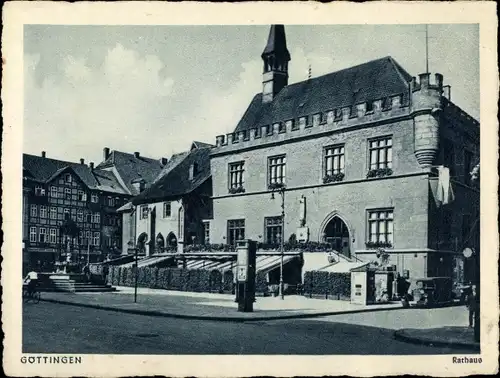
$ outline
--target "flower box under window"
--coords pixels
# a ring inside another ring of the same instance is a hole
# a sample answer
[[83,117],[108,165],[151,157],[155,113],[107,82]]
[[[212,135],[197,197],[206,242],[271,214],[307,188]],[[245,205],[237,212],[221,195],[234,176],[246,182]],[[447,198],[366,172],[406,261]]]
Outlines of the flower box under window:
[[367,241],[365,244],[368,249],[386,248],[390,248],[392,247],[392,243],[391,242],[379,241]]
[[233,187],[229,188],[229,193],[232,194],[244,193],[245,191],[245,189],[241,186],[237,186],[239,187]]
[[379,168],[377,169],[372,169],[367,172],[367,178],[382,177],[389,176],[393,174],[393,170],[390,168]]
[[323,183],[325,183],[338,182],[343,180],[345,176],[344,173],[340,172],[341,173],[330,174],[332,175],[326,175],[323,179]]
[[268,185],[268,189],[273,190],[280,189],[285,187],[285,184],[283,183],[271,183]]

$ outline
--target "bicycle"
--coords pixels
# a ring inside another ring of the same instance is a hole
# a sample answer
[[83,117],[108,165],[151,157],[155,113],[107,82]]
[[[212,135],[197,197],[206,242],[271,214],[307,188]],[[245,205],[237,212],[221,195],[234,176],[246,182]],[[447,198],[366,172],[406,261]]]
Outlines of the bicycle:
[[29,288],[23,288],[23,299],[24,303],[29,303],[27,302],[31,301],[36,304],[38,304],[40,300],[41,296],[41,293],[35,288],[33,292],[30,293],[28,289]]

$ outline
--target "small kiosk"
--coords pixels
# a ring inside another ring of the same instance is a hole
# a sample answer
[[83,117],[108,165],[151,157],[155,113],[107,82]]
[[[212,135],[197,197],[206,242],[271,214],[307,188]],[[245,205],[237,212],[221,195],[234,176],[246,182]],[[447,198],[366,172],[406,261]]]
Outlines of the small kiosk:
[[393,296],[393,291],[394,271],[388,267],[382,268],[371,264],[367,264],[351,270],[351,303],[364,305],[385,302],[389,302]]
[[238,304],[238,311],[243,312],[253,312],[253,304],[255,300],[255,288],[256,266],[256,242],[251,240],[240,240],[237,244],[237,263],[236,286],[236,301]]
[[375,292],[375,273],[377,269],[375,267],[371,267],[369,263],[358,268],[351,269],[351,303],[364,305],[376,303],[375,302],[376,297]]

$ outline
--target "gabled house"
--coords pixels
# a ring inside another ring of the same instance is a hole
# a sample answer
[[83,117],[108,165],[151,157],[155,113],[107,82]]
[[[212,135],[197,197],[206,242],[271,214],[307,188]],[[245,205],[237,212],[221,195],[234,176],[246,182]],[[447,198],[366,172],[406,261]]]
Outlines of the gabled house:
[[150,185],[132,199],[131,203],[122,208],[124,223],[131,225],[128,233],[124,231],[124,242],[131,246],[129,253],[133,252],[134,248],[138,248],[140,253],[149,256],[167,251],[182,251],[184,245],[209,243],[209,222],[212,217],[210,160],[209,156],[212,146],[202,142],[193,142],[189,151],[173,155]]
[[[67,251],[71,251],[69,259],[74,262],[89,261],[98,261],[121,252],[122,227],[121,216],[115,211],[127,202],[135,193],[127,184],[138,169],[131,162],[125,162],[122,156],[133,155],[116,152],[120,156],[114,165],[109,164],[95,167],[93,161],[87,165],[82,158],[79,163],[47,158],[45,151],[39,156],[23,154],[23,236],[24,250],[23,261],[25,269],[29,264],[32,268],[47,269],[57,262],[67,258]],[[155,165],[150,169],[152,176],[161,169],[161,163],[152,159],[144,159],[140,164],[140,170],[145,172],[144,166]],[[69,235],[70,229],[78,229],[77,233]],[[75,227],[67,227],[69,223]]]

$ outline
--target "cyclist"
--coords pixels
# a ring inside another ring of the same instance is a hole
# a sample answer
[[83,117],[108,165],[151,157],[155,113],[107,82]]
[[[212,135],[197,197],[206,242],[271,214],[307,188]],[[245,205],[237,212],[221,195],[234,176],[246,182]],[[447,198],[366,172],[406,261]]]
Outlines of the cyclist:
[[27,291],[29,296],[31,296],[35,293],[37,285],[38,285],[38,273],[33,270],[31,270],[27,275],[24,281],[27,285]]

